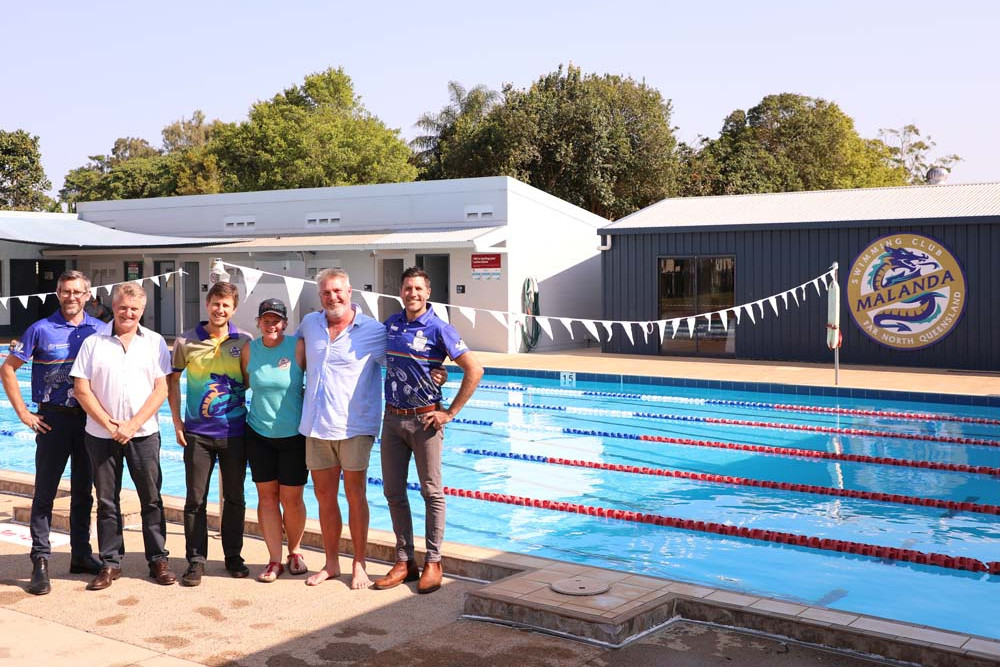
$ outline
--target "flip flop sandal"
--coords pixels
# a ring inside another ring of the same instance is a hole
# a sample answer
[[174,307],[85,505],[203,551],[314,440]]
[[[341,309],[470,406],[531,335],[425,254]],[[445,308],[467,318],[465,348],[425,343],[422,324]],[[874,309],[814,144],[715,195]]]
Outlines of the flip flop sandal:
[[303,555],[298,553],[290,553],[287,558],[288,570],[291,575],[301,575],[308,572],[308,568],[305,562]]
[[285,568],[281,563],[275,562],[269,562],[265,569],[257,577],[258,581],[265,583],[270,583],[274,581],[283,573]]

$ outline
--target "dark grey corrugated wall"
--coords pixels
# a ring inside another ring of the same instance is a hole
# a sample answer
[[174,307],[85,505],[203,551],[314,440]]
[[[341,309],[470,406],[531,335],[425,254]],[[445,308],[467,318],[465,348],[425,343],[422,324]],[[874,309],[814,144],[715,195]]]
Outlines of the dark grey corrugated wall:
[[[859,252],[878,237],[899,231],[930,236],[944,244],[964,268],[969,291],[964,318],[947,338],[923,350],[906,352],[889,349],[872,341],[857,328],[847,310],[846,301],[842,303],[843,363],[911,366],[1000,371],[1000,217],[866,223],[732,227],[720,231],[703,228],[678,230],[601,230],[613,237],[612,247],[602,257],[604,317],[610,320],[654,320],[658,318],[658,258],[664,256],[735,255],[735,287],[737,304],[757,300],[801,283],[826,271],[833,261],[840,262],[842,296],[846,299],[845,273]],[[755,326],[744,318],[737,330],[735,358],[821,362],[833,360],[825,345],[826,298],[810,287],[805,303],[799,309],[779,307],[780,317],[776,318],[768,305]],[[616,326],[613,340],[601,344],[605,352],[659,354],[659,345],[652,335],[646,343],[637,329],[634,347]]]

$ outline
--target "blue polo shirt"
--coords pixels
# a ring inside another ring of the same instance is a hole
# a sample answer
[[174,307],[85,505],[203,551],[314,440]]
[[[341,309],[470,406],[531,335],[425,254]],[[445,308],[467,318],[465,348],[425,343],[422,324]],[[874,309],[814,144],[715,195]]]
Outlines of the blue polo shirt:
[[439,402],[442,397],[440,387],[430,378],[430,370],[442,365],[446,357],[455,359],[469,350],[454,327],[440,319],[428,303],[426,312],[409,322],[404,311],[392,315],[385,322],[387,337],[385,395],[387,403],[399,408],[416,408]]
[[69,375],[83,341],[103,325],[102,321],[85,313],[79,325],[69,324],[60,309],[53,314],[30,325],[12,351],[13,356],[25,362],[32,361],[32,400],[36,403],[49,403],[73,408],[79,405],[73,394],[73,380]]

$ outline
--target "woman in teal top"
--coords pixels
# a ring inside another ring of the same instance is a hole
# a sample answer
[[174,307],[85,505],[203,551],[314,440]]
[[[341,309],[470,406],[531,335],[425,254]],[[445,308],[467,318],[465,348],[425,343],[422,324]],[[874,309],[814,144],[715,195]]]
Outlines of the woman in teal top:
[[280,299],[267,299],[260,304],[257,322],[261,336],[242,348],[241,364],[245,381],[253,393],[248,413],[245,439],[252,477],[258,492],[258,521],[269,552],[269,564],[258,576],[260,582],[272,582],[285,571],[282,561],[282,534],[287,535],[288,549],[287,566],[291,574],[305,574],[308,569],[300,552],[306,517],[303,490],[308,478],[305,459],[305,438],[297,432],[303,403],[304,354],[297,351],[297,337],[283,335],[287,324],[287,309]]

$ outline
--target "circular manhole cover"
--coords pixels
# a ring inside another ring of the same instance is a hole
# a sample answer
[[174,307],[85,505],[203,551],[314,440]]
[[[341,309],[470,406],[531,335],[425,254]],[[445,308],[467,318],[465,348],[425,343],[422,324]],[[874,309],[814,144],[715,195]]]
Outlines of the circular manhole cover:
[[573,577],[550,583],[550,588],[557,593],[578,596],[586,596],[602,594],[609,590],[609,586],[607,582],[597,579],[585,577]]

